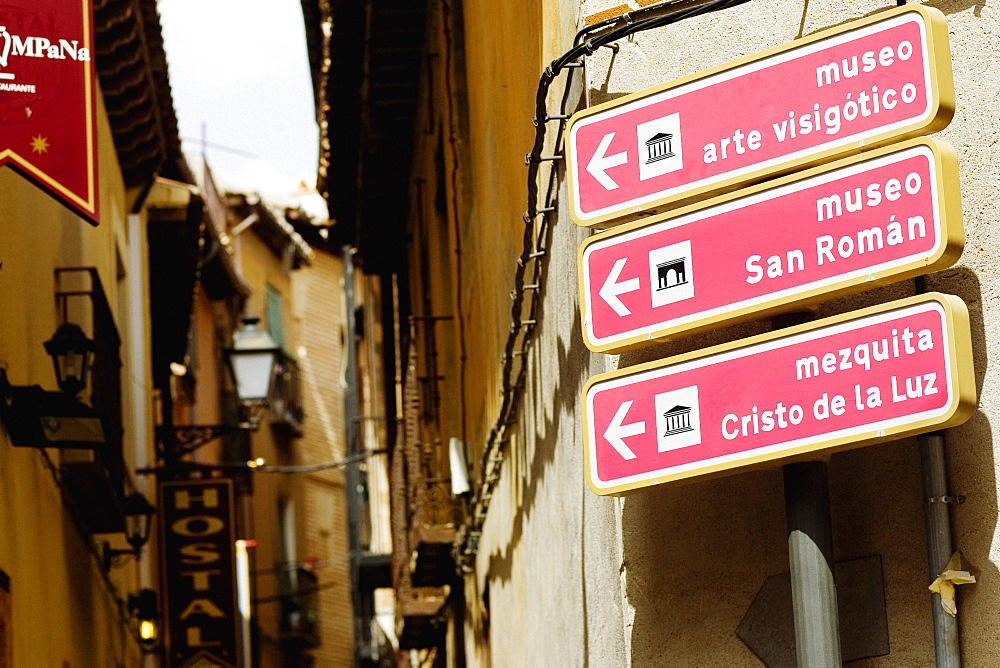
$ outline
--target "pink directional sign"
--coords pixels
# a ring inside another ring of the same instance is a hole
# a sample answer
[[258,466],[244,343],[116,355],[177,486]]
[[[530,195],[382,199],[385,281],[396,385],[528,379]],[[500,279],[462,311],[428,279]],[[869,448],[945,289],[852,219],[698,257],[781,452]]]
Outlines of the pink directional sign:
[[905,5],[723,66],[585,110],[571,119],[567,146],[571,215],[579,225],[601,226],[726,190],[894,139],[934,131],[949,123],[954,106],[946,23],[940,11],[920,5]]
[[728,474],[741,469],[760,467],[958,424],[966,419],[976,404],[967,308],[958,297],[927,294],[662,361],[597,376],[588,382],[583,395],[586,448],[586,476],[591,489],[598,494],[614,494],[661,483]]
[[950,266],[961,254],[963,238],[956,158],[948,144],[920,138],[762,185],[657,218],[620,227],[590,238],[581,249],[579,261],[585,343],[594,351],[617,351],[770,313]]

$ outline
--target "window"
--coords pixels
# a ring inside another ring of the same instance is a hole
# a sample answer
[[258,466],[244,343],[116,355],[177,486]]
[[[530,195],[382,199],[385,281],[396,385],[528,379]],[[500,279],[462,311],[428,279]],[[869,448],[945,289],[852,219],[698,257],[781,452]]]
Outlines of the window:
[[270,285],[266,285],[266,323],[268,332],[277,345],[283,349],[285,348],[285,343],[283,333],[283,295],[277,290]]

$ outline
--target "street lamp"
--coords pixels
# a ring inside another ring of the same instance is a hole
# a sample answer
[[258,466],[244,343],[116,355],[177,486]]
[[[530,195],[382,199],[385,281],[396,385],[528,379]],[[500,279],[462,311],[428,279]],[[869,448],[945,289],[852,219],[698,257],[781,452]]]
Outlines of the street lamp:
[[45,350],[52,358],[59,387],[66,394],[75,397],[87,386],[90,368],[96,347],[94,341],[88,338],[80,327],[72,322],[60,325],[53,337],[44,343]]
[[155,507],[151,505],[144,495],[138,492],[134,492],[126,497],[123,503],[123,513],[125,517],[126,531],[126,539],[138,559],[142,547],[148,542],[152,515],[156,512]]
[[257,327],[260,318],[250,316],[242,318],[242,326],[234,332],[232,345],[223,349],[223,357],[233,379],[239,404],[239,419],[237,424],[181,425],[170,425],[158,427],[158,434],[162,447],[161,453],[167,458],[174,457],[173,465],[177,464],[180,457],[190,453],[216,438],[239,431],[255,431],[259,425],[261,413],[268,402],[280,348],[267,332]]
[[234,333],[232,346],[224,349],[224,355],[234,379],[239,400],[244,403],[265,403],[268,398],[274,374],[274,369],[280,349],[268,333],[258,328],[259,317],[246,317],[242,319],[243,326]]
[[102,417],[95,409],[81,402],[76,396],[86,388],[96,346],[77,324],[65,323],[59,327],[53,337],[43,344],[52,359],[59,386],[61,391],[46,391],[40,385],[18,386],[11,385],[4,369],[0,367],[0,418],[6,426],[11,442],[14,446],[43,448],[48,447],[94,449],[106,442]]
[[267,332],[258,328],[259,317],[244,317],[242,327],[234,333],[232,346],[224,349],[223,353],[236,385],[236,392],[240,403],[248,409],[247,427],[256,428],[258,419],[255,411],[267,403],[271,388],[276,363],[280,348]]
[[113,566],[115,557],[131,554],[138,560],[140,556],[142,547],[148,542],[152,515],[156,512],[155,507],[150,504],[143,494],[135,492],[125,497],[122,508],[125,519],[126,539],[132,550],[112,549],[106,541],[103,546],[103,564],[106,571]]
[[136,594],[129,594],[127,601],[127,607],[139,622],[139,636],[144,652],[155,651],[158,631],[156,621],[159,616],[157,594],[153,589],[143,588]]

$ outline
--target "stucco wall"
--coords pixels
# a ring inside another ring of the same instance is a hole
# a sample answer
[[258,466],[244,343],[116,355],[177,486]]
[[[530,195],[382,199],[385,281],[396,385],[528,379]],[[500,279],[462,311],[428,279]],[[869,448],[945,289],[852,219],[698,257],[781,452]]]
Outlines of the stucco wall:
[[[767,322],[734,327],[614,357],[590,354],[581,341],[576,279],[576,251],[588,233],[569,222],[563,191],[544,287],[539,335],[531,351],[530,381],[519,438],[509,447],[502,480],[491,505],[473,577],[468,578],[468,651],[478,665],[521,665],[760,665],[733,631],[767,577],[789,570],[781,470],[760,471],[676,487],[647,489],[621,500],[594,497],[583,483],[579,393],[585,379],[614,365],[626,366],[767,330]],[[970,307],[980,409],[966,425],[948,431],[947,450],[951,492],[967,496],[966,503],[953,509],[955,547],[966,556],[980,583],[964,588],[959,603],[965,664],[992,665],[1000,651],[994,620],[1000,597],[996,547],[997,499],[995,423],[997,380],[987,363],[996,352],[996,319],[990,315],[1000,287],[995,269],[999,259],[991,225],[997,214],[997,142],[996,13],[982,2],[931,2],[948,16],[957,101],[956,118],[938,137],[953,144],[959,155],[967,247],[957,266],[929,277],[927,288],[960,295]],[[891,653],[861,665],[930,665],[933,657],[919,454],[913,438],[832,456],[830,486],[837,560],[878,554],[882,557]],[[891,5],[877,2],[815,3],[778,0],[752,3],[625,39],[616,55],[603,48],[588,60],[587,89],[593,103],[634,92],[873,13]],[[914,293],[911,281],[824,303],[817,315],[842,313]],[[595,0],[579,5],[560,3],[563,14],[586,16],[616,3]],[[537,69],[572,43],[571,29],[547,45]],[[523,123],[533,111],[525,106],[503,110],[503,123]],[[468,24],[504,23],[502,16],[466,12]],[[502,240],[481,215],[479,234]],[[521,55],[513,46],[495,55],[518,63]],[[482,373],[495,375],[497,366],[487,358]],[[496,269],[506,278],[514,270],[509,262]],[[508,286],[483,286],[493,296]],[[470,403],[470,414],[482,410],[482,401]],[[516,195],[521,211],[524,187]]]
[[[12,447],[4,431],[0,435],[0,567],[11,576],[13,609],[10,637],[14,647],[14,665],[77,666],[100,665],[140,665],[140,651],[119,616],[119,612],[80,533],[74,525],[39,450]],[[54,268],[61,267],[96,266],[112,309],[126,302],[119,300],[115,253],[128,257],[125,193],[103,104],[99,104],[98,129],[102,222],[97,228],[89,225],[10,168],[0,169],[0,292],[0,362],[14,385],[38,384],[49,390],[57,389],[52,364],[42,345],[55,331],[59,323],[55,302]],[[110,573],[121,597],[135,591],[138,578],[132,565]],[[114,314],[120,331],[130,317],[143,317],[120,311]],[[124,375],[133,374],[127,354],[123,349]],[[125,546],[121,536],[107,536],[115,548]],[[56,466],[60,453],[49,450]],[[131,395],[122,397],[127,412]]]
[[[576,292],[576,250],[586,237],[561,210],[555,215],[551,238],[542,242],[549,248],[536,335],[527,357],[530,368],[517,435],[507,448],[502,478],[493,496],[475,564],[475,574],[466,579],[466,651],[471,665],[625,665],[628,659],[628,619],[621,575],[620,501],[592,496],[583,483],[582,436],[578,410],[578,396],[589,375],[610,369],[611,357],[591,355],[582,344]],[[464,2],[466,77],[469,158],[462,176],[470,181],[458,211],[469,216],[462,225],[462,270],[470,276],[464,290],[468,367],[466,435],[476,471],[484,442],[499,409],[500,359],[510,323],[510,292],[524,228],[521,214],[527,209],[523,157],[531,148],[535,90],[544,67],[571,43],[581,9],[573,2],[520,3],[516,8]],[[552,87],[550,108],[554,114],[567,80],[562,78]],[[582,81],[577,72],[569,110],[581,99]],[[481,35],[488,33],[504,37],[483,42]],[[556,150],[552,132],[545,154]]]

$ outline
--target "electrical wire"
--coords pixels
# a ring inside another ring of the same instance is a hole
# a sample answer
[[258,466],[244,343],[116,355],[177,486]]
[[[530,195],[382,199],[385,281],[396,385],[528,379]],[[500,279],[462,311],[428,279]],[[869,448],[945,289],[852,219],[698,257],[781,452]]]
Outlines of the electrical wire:
[[342,558],[311,561],[285,562],[271,568],[256,569],[251,572],[253,575],[281,573],[299,569],[311,571],[321,568],[343,565],[350,562],[350,557],[340,557]]
[[[388,449],[375,449],[348,456],[342,459],[305,465],[274,465],[256,464],[253,460],[246,462],[232,462],[210,463],[180,461],[170,468],[203,471],[218,471],[240,473],[264,473],[293,474],[310,473],[337,468],[343,468],[352,463],[378,455],[388,453]],[[149,475],[163,471],[164,467],[150,467],[135,470],[139,474]]]
[[[586,55],[592,55],[598,47],[608,45],[635,33],[668,25],[703,14],[730,8],[751,1],[749,0],[712,0],[705,3],[679,9],[635,21],[633,19],[641,10],[627,13],[615,19],[615,23],[625,23],[620,27],[611,29],[595,37],[583,40],[553,62],[551,66],[556,72],[567,63]],[[661,6],[653,6],[646,9],[659,10]],[[582,39],[579,32],[576,39]]]
[[388,449],[377,449],[367,451],[346,457],[340,460],[324,462],[315,464],[305,465],[289,465],[285,466],[275,465],[273,466],[267,465],[254,468],[252,470],[259,473],[273,473],[288,474],[309,473],[316,472],[333,468],[343,468],[347,465],[354,462],[369,458],[373,456],[388,453]]
[[346,583],[334,581],[301,588],[295,591],[283,594],[257,597],[251,599],[252,604],[268,603],[281,601],[289,597],[309,595],[325,589],[332,588],[338,586],[347,587]]
[[[618,24],[626,26],[634,24],[648,15],[657,15],[678,5],[691,5],[693,0],[668,0],[668,1],[642,7],[632,10],[585,27],[576,34],[574,41],[575,46],[582,44],[586,36],[597,31],[613,27]],[[691,9],[695,7],[687,7],[684,9]]]

